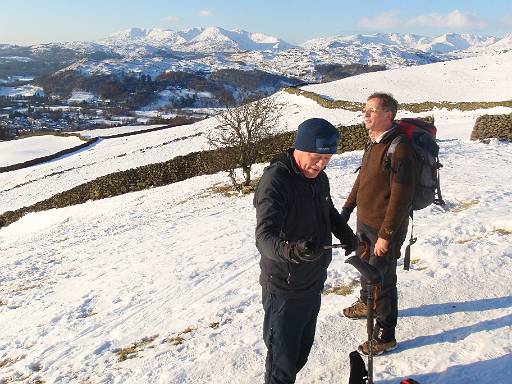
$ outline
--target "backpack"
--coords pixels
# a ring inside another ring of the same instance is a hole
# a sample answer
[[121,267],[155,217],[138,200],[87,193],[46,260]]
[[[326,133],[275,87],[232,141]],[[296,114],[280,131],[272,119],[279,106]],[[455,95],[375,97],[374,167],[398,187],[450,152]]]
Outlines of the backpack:
[[410,248],[417,240],[413,235],[413,211],[423,209],[432,204],[440,205],[444,205],[441,192],[439,170],[442,166],[438,158],[439,148],[435,140],[437,129],[433,124],[417,118],[405,118],[395,121],[400,133],[392,141],[388,149],[385,162],[385,166],[391,168],[391,157],[395,150],[397,145],[404,140],[408,140],[412,146],[414,150],[416,158],[416,185],[410,215],[412,222],[411,235],[405,252],[404,261],[404,269],[409,271],[410,261]]
[[413,148],[416,156],[416,167],[417,169],[415,193],[413,197],[412,210],[420,210],[425,208],[433,203],[437,205],[445,205],[441,195],[439,170],[442,166],[438,159],[439,147],[435,141],[437,130],[433,124],[417,118],[404,118],[395,122],[400,134],[393,139],[388,149],[386,159],[386,166],[390,166],[391,157],[394,152],[397,145],[405,139],[409,141]]

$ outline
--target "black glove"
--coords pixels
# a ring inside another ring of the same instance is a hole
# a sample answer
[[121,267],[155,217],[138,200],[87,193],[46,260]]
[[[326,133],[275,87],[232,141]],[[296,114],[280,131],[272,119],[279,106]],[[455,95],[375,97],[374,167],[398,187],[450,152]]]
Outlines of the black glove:
[[284,254],[287,259],[296,264],[302,263],[313,262],[319,260],[323,256],[324,252],[323,246],[319,244],[314,240],[298,240],[298,241],[289,243],[285,246],[285,250]]
[[360,242],[358,237],[354,234],[350,237],[350,238],[348,242],[344,242],[342,243],[342,247],[345,251],[345,256],[347,256],[358,249],[360,245]]
[[347,223],[354,208],[343,207],[341,210],[340,215],[342,220],[346,223]]

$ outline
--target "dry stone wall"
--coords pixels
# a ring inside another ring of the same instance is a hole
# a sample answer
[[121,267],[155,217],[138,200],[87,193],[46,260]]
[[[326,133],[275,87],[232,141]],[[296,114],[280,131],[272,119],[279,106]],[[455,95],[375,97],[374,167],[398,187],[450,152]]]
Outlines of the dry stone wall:
[[[72,205],[79,204],[89,201],[112,197],[127,193],[165,185],[185,180],[192,177],[217,173],[225,170],[220,166],[221,162],[215,158],[228,156],[230,148],[223,149],[195,152],[182,156],[178,156],[166,162],[146,165],[140,167],[103,176],[60,193],[38,203],[12,211],[6,212],[0,215],[0,228],[8,225],[16,221],[26,214],[32,212],[37,212],[55,208],[61,208]],[[368,138],[366,129],[363,124],[348,126],[338,126],[342,139],[338,148],[338,153],[363,149]],[[284,132],[265,141],[257,161],[259,163],[269,162],[274,156],[293,146],[296,132]]]
[[[20,137],[21,138],[33,136],[47,135],[60,136],[76,136],[86,142],[80,145],[60,151],[56,153],[38,158],[4,167],[0,167],[0,173],[4,173],[29,167],[47,162],[58,158],[65,155],[71,154],[87,147],[95,143],[101,139],[110,139],[131,136],[172,128],[176,126],[175,124],[168,125],[142,130],[110,135],[100,136],[90,139],[85,138],[77,134],[57,133],[59,132],[49,133],[37,133]],[[194,123],[194,121],[187,122],[183,122],[182,125],[189,125]]]
[[[436,108],[439,109],[455,110],[455,109],[463,111],[469,110],[484,109],[492,108],[497,106],[512,107],[512,100],[508,100],[504,101],[482,102],[451,102],[447,101],[431,102],[428,101],[419,103],[399,103],[399,109],[409,111],[416,113],[431,111]],[[355,102],[349,101],[328,99],[313,92],[303,90],[298,88],[291,87],[283,89],[287,93],[303,96],[313,100],[323,107],[331,109],[343,109],[357,112],[361,110],[364,105],[362,102]]]
[[74,147],[68,148],[50,155],[44,156],[26,161],[21,163],[14,164],[4,167],[0,167],[0,173],[4,173],[29,167],[53,160],[66,155],[71,154],[80,150],[93,144],[99,140],[99,138],[95,138],[88,140],[84,143]]
[[471,134],[471,140],[484,140],[492,138],[495,138],[503,140],[512,141],[512,114],[502,114],[500,115],[484,115],[477,118]]
[[[96,179],[55,195],[50,198],[27,207],[12,211],[6,212],[0,215],[0,228],[8,225],[17,220],[27,213],[40,211],[83,203],[90,200],[96,200],[115,196],[130,192],[166,185],[197,176],[217,173],[223,171],[217,158],[228,156],[230,149],[226,149],[196,152],[174,158],[166,162],[142,166],[137,168],[110,174]],[[470,139],[474,140],[487,139],[493,137],[512,141],[512,114],[506,115],[484,115],[477,119]],[[338,126],[342,139],[338,148],[338,153],[363,149],[368,139],[367,131],[363,123],[350,126]],[[295,132],[285,132],[265,141],[257,160],[260,163],[268,162],[277,154],[293,146]],[[421,112],[437,107],[446,107],[462,109],[467,109],[483,108],[498,105],[512,106],[512,101],[493,103],[431,103],[401,104],[401,108]],[[362,103],[328,100],[316,94],[289,87],[288,92],[302,95],[313,99],[326,108],[340,108],[356,111],[362,107]],[[433,122],[433,117],[426,117],[425,120]]]

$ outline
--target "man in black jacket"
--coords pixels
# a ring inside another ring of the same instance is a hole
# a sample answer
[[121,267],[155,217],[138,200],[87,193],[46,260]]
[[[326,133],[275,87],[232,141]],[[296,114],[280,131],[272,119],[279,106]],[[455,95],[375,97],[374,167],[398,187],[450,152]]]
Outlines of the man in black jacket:
[[294,383],[296,375],[306,363],[314,338],[317,317],[320,307],[322,289],[327,276],[327,268],[332,258],[332,249],[325,249],[325,245],[331,245],[332,234],[339,238],[348,254],[357,248],[357,238],[335,208],[331,199],[328,179],[324,170],[336,150],[339,139],[339,131],[325,119],[312,118],[305,121],[298,127],[294,147],[274,158],[264,172],[254,196],[257,221],[255,234],[257,247],[261,255],[260,264],[261,272],[259,281],[262,286],[262,301],[265,314],[263,328],[263,335],[267,350],[265,383],[274,384]]

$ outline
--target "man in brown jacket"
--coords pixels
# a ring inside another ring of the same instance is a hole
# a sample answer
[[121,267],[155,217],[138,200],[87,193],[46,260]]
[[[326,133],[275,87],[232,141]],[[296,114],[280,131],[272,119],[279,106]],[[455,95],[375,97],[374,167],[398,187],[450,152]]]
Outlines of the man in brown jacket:
[[[396,269],[401,247],[406,237],[408,225],[408,215],[411,208],[415,185],[415,162],[414,151],[406,139],[400,142],[389,160],[387,151],[392,140],[399,134],[398,129],[393,122],[398,108],[398,103],[391,95],[383,93],[374,93],[368,97],[366,105],[363,109],[365,125],[369,132],[369,139],[364,152],[360,169],[356,180],[341,213],[347,221],[353,209],[357,206],[357,231],[360,236],[366,239],[369,244],[370,253],[368,262],[379,270],[383,279],[382,287],[378,292],[376,311],[376,324],[373,336],[373,353],[377,355],[395,348],[397,344],[395,335],[398,313],[397,282]],[[352,306],[342,310],[345,316],[352,319],[367,318],[367,299],[366,282],[362,276],[360,297]],[[368,342],[364,342],[358,348],[363,353],[368,355]]]

